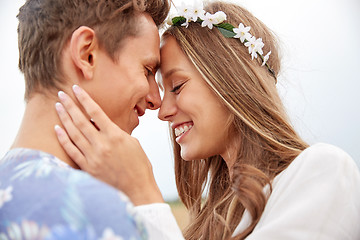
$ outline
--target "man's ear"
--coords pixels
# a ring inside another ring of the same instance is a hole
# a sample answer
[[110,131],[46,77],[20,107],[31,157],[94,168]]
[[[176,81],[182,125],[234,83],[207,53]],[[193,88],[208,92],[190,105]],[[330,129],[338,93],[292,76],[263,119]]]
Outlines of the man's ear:
[[72,59],[74,63],[82,73],[85,79],[90,80],[93,76],[96,59],[96,55],[98,47],[98,42],[94,30],[90,28],[85,26],[81,26],[73,32],[70,42],[70,48]]

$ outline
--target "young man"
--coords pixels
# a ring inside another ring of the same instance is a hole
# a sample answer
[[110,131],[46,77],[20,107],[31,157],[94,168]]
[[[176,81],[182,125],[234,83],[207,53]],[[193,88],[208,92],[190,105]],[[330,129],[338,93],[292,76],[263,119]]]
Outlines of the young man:
[[28,0],[20,9],[18,17],[19,50],[20,54],[19,67],[24,74],[26,85],[25,97],[26,107],[22,123],[12,148],[0,162],[0,239],[139,239],[146,238],[147,233],[126,197],[114,188],[77,169],[78,167],[64,151],[58,141],[54,131],[54,124],[61,124],[54,107],[58,99],[56,93],[61,90],[71,95],[71,87],[75,84],[79,85],[87,91],[105,111],[114,123],[129,134],[139,123],[138,117],[143,115],[146,109],[157,109],[161,102],[154,75],[160,59],[158,26],[163,22],[169,10],[169,3],[164,0],[129,0],[125,1],[107,0],[55,0]]

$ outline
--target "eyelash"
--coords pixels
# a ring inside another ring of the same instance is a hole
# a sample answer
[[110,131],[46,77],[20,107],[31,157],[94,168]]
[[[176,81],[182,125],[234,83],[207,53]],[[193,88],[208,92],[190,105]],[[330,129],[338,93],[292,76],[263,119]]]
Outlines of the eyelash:
[[154,75],[152,71],[152,69],[146,68],[145,69],[147,78],[149,75]]
[[174,87],[170,92],[177,93],[177,91],[185,84],[183,83],[181,84],[180,84]]

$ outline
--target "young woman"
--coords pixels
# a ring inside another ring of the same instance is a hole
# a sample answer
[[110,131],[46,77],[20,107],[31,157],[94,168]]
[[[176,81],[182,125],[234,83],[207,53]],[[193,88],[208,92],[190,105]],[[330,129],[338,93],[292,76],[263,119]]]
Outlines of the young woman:
[[[159,119],[170,122],[174,149],[176,181],[180,198],[191,213],[191,221],[184,233],[185,239],[270,239],[360,239],[360,175],[357,167],[351,157],[337,147],[321,143],[310,146],[301,139],[290,124],[276,89],[276,78],[280,68],[277,42],[270,30],[249,12],[236,5],[214,1],[206,7],[206,12],[197,7],[187,8],[183,6],[181,15],[171,19],[173,26],[164,33],[161,51],[161,80],[164,96],[159,113]],[[98,130],[93,127],[70,99],[62,102],[72,119],[80,119],[73,123],[67,114],[58,113],[75,146],[60,127],[56,129],[60,141],[74,161],[85,170],[125,192],[141,210],[144,219],[156,218],[157,227],[170,231],[177,228],[166,223],[166,213],[162,212],[161,205],[151,204],[159,193],[150,182],[148,193],[136,191],[144,188],[151,173],[137,170],[145,167],[151,171],[151,167],[136,141],[114,126],[85,92],[76,86],[76,97],[96,123]],[[204,189],[207,184],[209,189],[204,200]],[[149,231],[156,226],[147,224]],[[132,146],[130,152],[125,146]],[[173,239],[178,237],[174,232]]]

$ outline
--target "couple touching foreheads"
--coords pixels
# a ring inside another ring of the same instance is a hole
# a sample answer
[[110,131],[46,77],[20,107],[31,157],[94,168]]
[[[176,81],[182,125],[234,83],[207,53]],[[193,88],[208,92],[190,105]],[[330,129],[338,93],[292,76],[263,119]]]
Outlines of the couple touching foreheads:
[[[178,13],[167,18],[170,25],[160,39],[158,31],[168,14],[171,3],[161,0],[124,1],[108,0],[68,1],[28,0],[19,11],[19,66],[25,77],[26,87],[26,108],[22,124],[12,147],[0,163],[0,237],[11,240],[15,233],[27,239],[31,227],[34,239],[281,239],[358,239],[360,235],[360,175],[357,166],[348,154],[333,145],[320,143],[309,146],[295,131],[289,121],[276,88],[277,77],[280,69],[279,47],[273,33],[251,13],[238,5],[217,1],[177,6]],[[154,178],[151,164],[137,140],[130,135],[147,109],[154,110],[159,109],[159,119],[169,122],[173,143],[176,183],[180,199],[190,212],[190,223],[182,234],[169,207],[164,201]],[[161,76],[156,82],[155,75],[158,70]],[[164,91],[162,100],[159,91]]]

